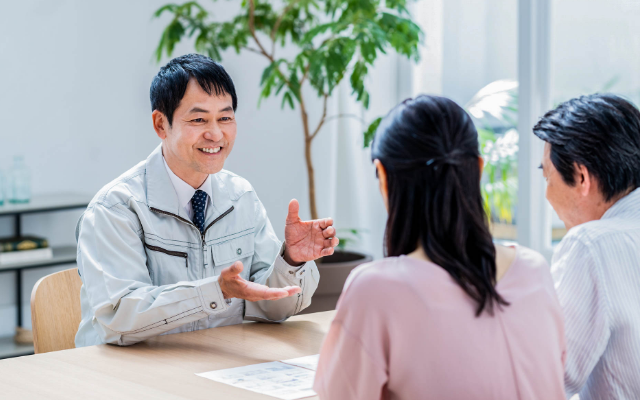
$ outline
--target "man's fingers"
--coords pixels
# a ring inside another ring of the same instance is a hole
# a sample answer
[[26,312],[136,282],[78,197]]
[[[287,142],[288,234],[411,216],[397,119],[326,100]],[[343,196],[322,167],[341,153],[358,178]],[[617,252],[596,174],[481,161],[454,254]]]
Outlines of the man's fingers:
[[292,296],[296,294],[301,292],[301,288],[297,286],[288,286],[284,288],[268,288],[266,293],[269,300],[273,300],[287,297]]
[[256,296],[258,300],[275,300],[283,298],[288,297],[289,295],[288,291],[285,290],[280,288],[266,288],[266,289]]
[[223,279],[231,279],[235,276],[239,275],[243,270],[243,265],[241,261],[236,261],[235,263],[221,271],[221,275]]
[[330,248],[324,248],[321,252],[321,256],[329,256],[333,254],[334,252],[334,248],[332,247],[328,247]]
[[253,283],[249,283],[246,288],[246,292],[243,298],[250,301],[271,300],[275,300],[291,296],[301,291],[300,287],[294,286],[290,286],[283,288],[270,288],[264,285]]
[[302,289],[300,287],[296,286],[288,286],[282,289],[287,290],[288,296],[296,295],[295,294],[301,293]]
[[298,214],[299,212],[299,204],[297,200],[296,199],[292,199],[289,204],[288,209],[288,214],[286,219],[286,223],[294,223],[299,221],[300,219]]
[[336,232],[335,228],[333,226],[329,226],[329,227],[323,230],[322,233],[325,239],[326,238],[330,238],[334,236],[335,236]]
[[319,224],[320,228],[324,230],[333,225],[333,219],[331,218],[327,218],[319,220]]
[[335,237],[332,238],[324,239],[323,244],[323,248],[332,248],[338,246],[339,242],[339,238]]

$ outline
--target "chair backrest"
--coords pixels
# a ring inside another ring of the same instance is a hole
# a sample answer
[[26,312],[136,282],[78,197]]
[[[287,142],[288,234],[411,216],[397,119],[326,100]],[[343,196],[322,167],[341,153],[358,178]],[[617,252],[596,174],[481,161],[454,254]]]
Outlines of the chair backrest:
[[80,291],[82,284],[77,267],[45,276],[36,283],[32,291],[31,300],[31,315],[35,354],[75,348],[75,337],[81,318]]

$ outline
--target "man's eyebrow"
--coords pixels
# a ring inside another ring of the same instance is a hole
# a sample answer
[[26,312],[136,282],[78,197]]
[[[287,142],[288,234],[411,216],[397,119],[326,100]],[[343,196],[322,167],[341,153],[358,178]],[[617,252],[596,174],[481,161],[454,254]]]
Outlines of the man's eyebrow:
[[229,106],[225,107],[226,108],[220,110],[219,112],[224,112],[231,111],[233,110],[232,106]]
[[542,170],[545,168],[543,168],[543,164],[542,163],[537,167]]
[[191,113],[209,113],[209,111],[208,110],[202,109],[198,107],[194,107],[188,112]]

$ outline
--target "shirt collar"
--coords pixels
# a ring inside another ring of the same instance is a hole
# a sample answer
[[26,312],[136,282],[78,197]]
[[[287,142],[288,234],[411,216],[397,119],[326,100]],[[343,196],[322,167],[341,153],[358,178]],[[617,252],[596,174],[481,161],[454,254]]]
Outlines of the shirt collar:
[[197,189],[195,189],[176,175],[170,168],[163,156],[163,162],[178,197],[179,205],[182,207],[187,207],[196,191],[197,190],[201,190],[208,194],[208,202],[212,200],[211,175],[209,175],[203,184]]
[[640,188],[636,188],[636,189],[627,195],[620,199],[603,214],[602,219],[617,217],[623,215],[628,211],[638,212],[637,211],[640,207]]

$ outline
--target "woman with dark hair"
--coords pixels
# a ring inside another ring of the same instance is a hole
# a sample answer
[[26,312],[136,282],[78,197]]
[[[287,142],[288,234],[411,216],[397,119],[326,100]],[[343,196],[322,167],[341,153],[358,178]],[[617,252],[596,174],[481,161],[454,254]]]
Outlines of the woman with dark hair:
[[456,103],[443,97],[420,96],[396,106],[381,122],[372,145],[372,157],[379,178],[380,190],[389,214],[385,236],[385,259],[361,266],[351,273],[339,302],[336,315],[322,349],[314,388],[323,399],[466,399],[564,399],[563,373],[564,345],[563,319],[547,263],[540,254],[521,246],[505,247],[493,244],[480,192],[480,180],[483,164],[478,147],[477,132],[469,116]]

